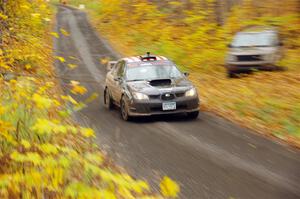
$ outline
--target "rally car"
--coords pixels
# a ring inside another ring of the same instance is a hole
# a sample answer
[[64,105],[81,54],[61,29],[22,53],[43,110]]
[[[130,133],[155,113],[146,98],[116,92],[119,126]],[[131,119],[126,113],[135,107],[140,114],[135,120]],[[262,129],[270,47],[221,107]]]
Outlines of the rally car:
[[131,119],[132,117],[157,115],[181,113],[185,113],[188,118],[194,119],[198,117],[199,111],[199,103],[200,103],[197,91],[190,81],[187,79],[188,73],[182,73],[172,61],[163,56],[158,56],[152,55],[148,52],[146,55],[134,57],[123,58],[117,61],[109,62],[107,66],[108,71],[106,78],[104,93],[104,103],[107,108],[110,109],[115,105],[120,107],[122,117],[125,121]]

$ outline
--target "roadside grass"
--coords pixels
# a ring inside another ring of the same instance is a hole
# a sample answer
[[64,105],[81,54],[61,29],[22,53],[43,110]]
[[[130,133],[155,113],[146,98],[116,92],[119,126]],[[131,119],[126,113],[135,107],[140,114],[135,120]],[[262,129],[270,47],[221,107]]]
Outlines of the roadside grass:
[[[114,48],[124,55],[134,55],[143,54],[148,51],[157,54],[161,54],[170,58],[183,70],[191,73],[190,78],[198,88],[201,98],[203,110],[213,112],[246,127],[266,135],[279,138],[299,147],[300,143],[300,117],[299,113],[300,101],[300,92],[299,88],[300,82],[300,17],[296,10],[297,1],[289,0],[283,4],[279,2],[275,4],[270,1],[266,1],[256,8],[251,0],[233,8],[229,14],[225,24],[221,26],[216,25],[213,19],[213,1],[206,1],[206,9],[201,3],[192,1],[193,6],[186,10],[187,5],[180,2],[168,3],[164,2],[154,3],[145,0],[135,1],[111,1],[105,0],[98,3],[87,1],[79,1],[86,5],[94,25],[104,38],[109,40]],[[224,66],[226,47],[235,32],[248,25],[270,25],[277,26],[282,36],[285,47],[285,58],[277,64],[288,70],[271,72],[261,71],[243,75],[239,78],[230,79],[226,77]],[[70,4],[78,1],[69,0]],[[164,4],[163,8],[157,4]],[[255,15],[260,12],[260,16]]]

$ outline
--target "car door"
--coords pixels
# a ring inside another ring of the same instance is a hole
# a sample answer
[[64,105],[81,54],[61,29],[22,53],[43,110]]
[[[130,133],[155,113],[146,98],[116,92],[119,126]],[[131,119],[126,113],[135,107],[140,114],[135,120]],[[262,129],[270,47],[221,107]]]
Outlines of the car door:
[[115,70],[113,75],[112,92],[113,97],[116,103],[119,103],[121,99],[122,93],[122,89],[124,78],[125,65],[125,61],[121,60],[121,61],[117,63]]
[[114,75],[117,69],[117,64],[115,64],[111,70],[111,71],[108,72],[106,78],[106,86],[108,89],[110,94],[114,101],[114,97],[112,93],[113,93],[114,85],[114,76],[116,75]]

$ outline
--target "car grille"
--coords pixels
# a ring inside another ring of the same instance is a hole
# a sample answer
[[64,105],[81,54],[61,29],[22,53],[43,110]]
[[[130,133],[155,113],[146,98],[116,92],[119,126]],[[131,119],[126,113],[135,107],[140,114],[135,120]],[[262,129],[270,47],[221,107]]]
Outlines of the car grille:
[[149,98],[152,99],[159,99],[160,97],[160,95],[149,95]]
[[[172,100],[176,98],[184,97],[185,93],[186,92],[177,92],[173,94],[171,93],[166,93],[159,95],[149,95],[149,98],[154,100],[155,99],[168,100]],[[166,96],[166,94],[168,94],[171,96]]]
[[181,92],[179,93],[175,93],[176,97],[183,97],[185,94],[185,92]]
[[171,93],[165,93],[161,95],[161,99],[164,100],[171,100],[175,99],[175,95]]
[[238,61],[261,61],[262,59],[260,55],[241,55],[237,56]]

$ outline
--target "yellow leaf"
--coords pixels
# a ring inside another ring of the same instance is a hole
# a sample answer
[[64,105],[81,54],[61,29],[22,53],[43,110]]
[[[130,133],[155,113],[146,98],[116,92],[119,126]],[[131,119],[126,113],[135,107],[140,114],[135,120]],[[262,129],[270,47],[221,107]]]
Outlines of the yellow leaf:
[[0,14],[0,19],[5,20],[9,17],[1,13]]
[[72,104],[77,105],[78,103],[76,100],[69,95],[67,96],[62,95],[61,98],[64,100],[71,102]]
[[51,32],[50,34],[55,37],[58,38],[59,38],[59,34],[55,32]]
[[173,198],[177,197],[178,193],[179,193],[180,189],[179,185],[168,177],[166,175],[162,180],[160,184],[160,190],[163,195],[163,196],[168,197],[175,197]]
[[19,162],[24,162],[26,158],[25,155],[22,154],[17,151],[13,151],[10,155],[10,157],[11,159],[16,161]]
[[48,18],[43,18],[44,21],[48,22],[52,21]]
[[42,119],[38,118],[36,122],[32,127],[32,130],[36,131],[38,134],[42,135],[46,134],[50,134],[52,132],[54,125],[52,122],[46,119]]
[[[10,134],[6,131],[3,131],[3,127],[1,127],[0,130],[0,136],[4,137],[6,143],[9,143],[13,145],[14,146],[16,146],[18,144],[15,138]],[[1,122],[0,124],[1,126]]]
[[33,17],[36,17],[37,18],[41,16],[41,14],[39,13],[31,13],[32,18]]
[[100,59],[100,63],[103,65],[107,64],[110,60],[110,58],[109,57],[105,57]]
[[60,56],[56,56],[54,57],[62,63],[66,62],[65,61],[65,58]]
[[18,151],[13,151],[10,156],[11,158],[12,159],[18,162],[30,162],[34,164],[34,165],[38,165],[41,164],[41,158],[39,154],[35,152],[29,152],[26,154],[19,153]]
[[108,190],[105,190],[100,193],[104,195],[101,195],[104,197],[102,198],[111,199],[116,199],[116,197],[114,193]]
[[57,105],[57,107],[61,106],[61,103],[57,100],[53,100],[53,101],[56,107]]
[[43,144],[37,147],[41,150],[41,151],[47,154],[57,154],[58,152],[58,150],[56,146],[48,143],[44,144]]
[[22,138],[21,143],[24,147],[25,148],[27,149],[31,147],[31,144],[26,140],[23,139]]
[[0,115],[4,113],[5,113],[6,109],[5,107],[0,105]]
[[68,67],[72,69],[76,68],[78,66],[75,64],[68,64]]
[[71,92],[74,94],[81,94],[82,95],[86,93],[87,91],[88,90],[84,87],[79,85],[73,85],[73,89],[72,87]]
[[25,67],[26,70],[28,70],[32,68],[30,64],[26,64]]
[[41,162],[41,158],[39,154],[35,152],[28,152],[26,155],[26,161],[32,162],[34,165],[39,165]]
[[91,162],[91,163],[98,164],[98,165],[102,163],[103,161],[103,156],[102,154],[98,152],[99,153],[87,153],[85,156],[85,158]]
[[76,127],[70,125],[66,127],[69,129],[67,130],[74,134],[77,134],[78,130]]
[[81,132],[82,135],[86,137],[95,137],[95,134],[93,129],[89,128],[84,128],[82,127],[80,132]]
[[65,29],[61,28],[60,31],[63,35],[68,36],[70,35],[69,32],[68,33]]
[[73,80],[72,80],[70,82],[72,86],[77,85],[81,84],[77,81]]
[[31,8],[27,5],[21,5],[20,7],[26,10],[29,10]]
[[46,98],[40,95],[35,93],[32,98],[32,100],[36,103],[37,107],[43,109],[47,109],[51,107],[53,101],[51,100],[52,99]]
[[63,133],[63,134],[67,133],[67,128],[65,126],[61,125],[54,125],[53,130],[54,132],[59,133]]
[[70,59],[77,60],[78,62],[79,59],[73,56],[69,56]]
[[0,67],[4,68],[5,69],[10,69],[10,65],[9,67],[8,65],[4,63],[0,63]]
[[98,96],[98,93],[94,92],[93,94],[88,97],[85,101],[85,103],[89,103],[93,101],[98,98],[99,94]]

